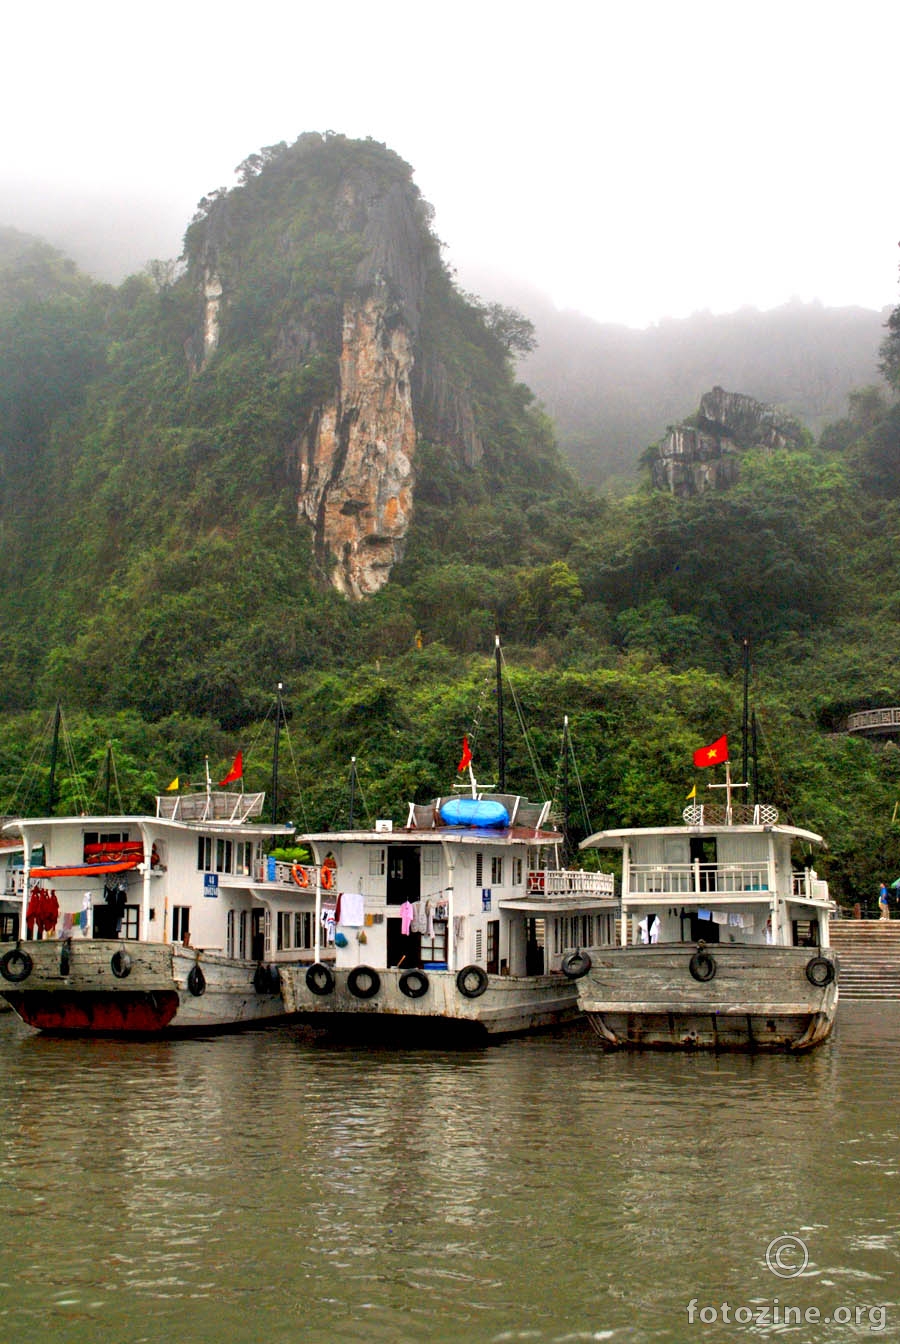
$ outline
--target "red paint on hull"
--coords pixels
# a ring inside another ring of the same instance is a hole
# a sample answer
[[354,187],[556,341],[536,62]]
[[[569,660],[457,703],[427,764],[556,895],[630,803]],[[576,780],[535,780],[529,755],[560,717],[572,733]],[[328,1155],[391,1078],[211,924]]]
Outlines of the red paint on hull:
[[27,1024],[46,1032],[90,1034],[154,1034],[164,1030],[174,1017],[179,1005],[179,994],[174,990],[67,994],[63,991],[44,992],[38,991],[20,992],[5,990],[4,995],[12,1007]]

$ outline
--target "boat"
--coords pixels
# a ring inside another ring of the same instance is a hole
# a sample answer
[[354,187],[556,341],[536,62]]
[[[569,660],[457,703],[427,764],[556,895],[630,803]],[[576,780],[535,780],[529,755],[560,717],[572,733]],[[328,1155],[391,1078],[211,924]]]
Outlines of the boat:
[[[19,818],[3,828],[18,841],[18,861],[5,867],[3,931],[8,948],[0,958],[0,994],[27,1024],[47,1032],[84,1035],[101,1034],[148,1035],[240,1027],[278,1018],[285,1014],[275,951],[284,927],[295,920],[298,903],[286,884],[275,881],[277,865],[269,851],[293,840],[294,826],[261,821],[265,794],[211,788],[207,769],[206,787],[194,792],[159,795],[154,815],[110,815]],[[302,936],[297,936],[295,958],[302,956]]]
[[[419,1043],[448,1038],[486,1040],[580,1022],[577,985],[562,970],[562,962],[578,948],[600,949],[614,940],[616,908],[613,875],[565,868],[561,863],[562,831],[549,821],[550,802],[532,803],[522,796],[479,789],[474,780],[470,797],[444,796],[425,804],[409,803],[405,825],[377,819],[373,828],[301,834],[297,838],[313,855],[313,874],[290,873],[306,898],[304,908],[316,932],[315,960],[311,966],[280,965],[285,1007],[309,1025],[343,1035]],[[333,866],[334,887],[324,891],[314,878]]]
[[[726,765],[726,803],[692,803],[683,811],[682,825],[601,830],[585,839],[581,847],[622,851],[620,941],[617,947],[571,957],[563,968],[579,985],[579,1005],[605,1048],[804,1052],[823,1043],[832,1030],[838,999],[837,960],[829,944],[829,920],[835,905],[812,864],[812,850],[825,845],[821,835],[780,821],[774,806],[732,802],[730,772]],[[799,850],[806,850],[802,864],[793,860]]]

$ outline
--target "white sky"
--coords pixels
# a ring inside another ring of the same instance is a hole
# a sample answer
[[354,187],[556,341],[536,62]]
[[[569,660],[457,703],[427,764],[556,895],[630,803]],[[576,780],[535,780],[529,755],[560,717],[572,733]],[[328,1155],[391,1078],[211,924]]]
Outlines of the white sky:
[[509,276],[601,321],[645,325],[664,317],[777,305],[793,298],[877,308],[897,303],[900,220],[896,96],[900,7],[895,0],[762,0],[739,6],[726,0],[543,0],[460,0],[439,6],[426,0],[249,2],[104,0],[20,0],[21,12],[3,19],[4,70],[0,88],[0,223],[39,232],[61,246],[63,223],[98,270],[105,255],[107,274],[139,269],[150,256],[175,256],[196,203],[209,189],[232,184],[235,165],[261,146],[325,128],[385,142],[411,164],[420,190],[436,209],[435,227],[464,283],[468,271]]

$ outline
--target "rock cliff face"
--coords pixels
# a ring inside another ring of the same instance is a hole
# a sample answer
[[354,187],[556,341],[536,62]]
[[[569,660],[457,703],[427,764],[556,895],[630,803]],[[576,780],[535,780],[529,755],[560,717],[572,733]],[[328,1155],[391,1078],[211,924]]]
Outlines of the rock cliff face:
[[730,393],[717,386],[702,397],[695,425],[681,425],[671,428],[659,446],[651,466],[653,485],[683,498],[711,490],[724,490],[735,484],[739,475],[739,453],[749,448],[780,449],[799,446],[804,440],[804,428],[794,419],[743,394]]
[[[331,389],[303,408],[285,457],[297,483],[297,516],[312,527],[318,564],[338,591],[357,599],[380,590],[403,553],[414,505],[414,462],[419,419],[469,466],[480,460],[483,449],[471,400],[438,359],[423,353],[417,341],[430,274],[441,265],[437,243],[430,231],[430,213],[411,182],[406,164],[388,153],[347,154],[343,143],[329,146],[328,138],[313,135],[256,157],[241,188],[205,201],[185,244],[203,307],[203,320],[187,354],[195,373],[208,369],[228,337],[231,314],[254,305],[246,293],[246,274],[252,264],[282,300],[277,324],[268,334],[272,367],[282,374],[303,373],[316,358],[332,369]],[[256,210],[259,218],[251,235],[243,221]],[[310,255],[328,260],[313,276]],[[265,207],[253,206],[265,189]]]

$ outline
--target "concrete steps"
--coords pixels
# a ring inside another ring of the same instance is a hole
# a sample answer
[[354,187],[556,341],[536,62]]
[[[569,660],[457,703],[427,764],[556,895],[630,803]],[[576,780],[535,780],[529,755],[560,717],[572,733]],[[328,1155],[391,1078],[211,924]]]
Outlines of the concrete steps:
[[830,941],[839,958],[839,990],[841,998],[847,1000],[900,1000],[900,921],[862,920],[837,920],[830,924]]

